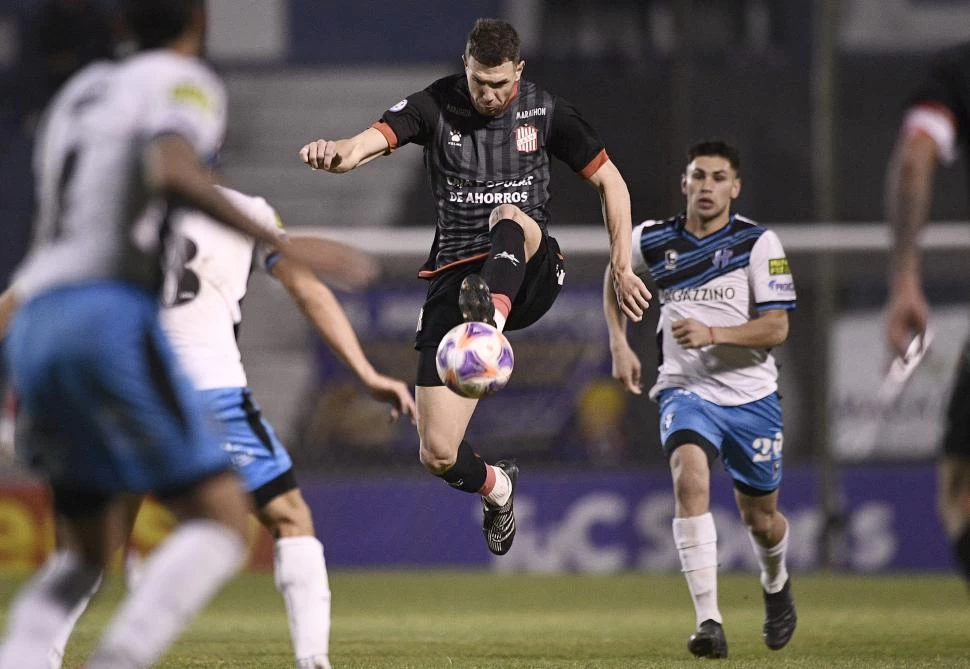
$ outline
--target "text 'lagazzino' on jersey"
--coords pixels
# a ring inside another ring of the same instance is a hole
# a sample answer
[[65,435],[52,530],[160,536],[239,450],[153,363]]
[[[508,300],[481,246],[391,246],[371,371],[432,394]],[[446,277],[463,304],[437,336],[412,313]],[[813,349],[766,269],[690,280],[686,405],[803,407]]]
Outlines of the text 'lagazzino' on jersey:
[[698,302],[725,301],[734,299],[736,293],[734,287],[728,286],[726,287],[703,287],[676,289],[669,289],[661,291],[660,298],[663,303],[676,302]]

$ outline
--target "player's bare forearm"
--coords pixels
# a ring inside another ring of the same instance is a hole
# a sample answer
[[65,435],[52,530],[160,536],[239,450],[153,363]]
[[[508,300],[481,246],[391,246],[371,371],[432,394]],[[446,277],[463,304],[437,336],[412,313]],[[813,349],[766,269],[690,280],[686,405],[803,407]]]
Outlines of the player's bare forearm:
[[5,337],[15,314],[19,307],[19,302],[12,286],[0,295],[0,341]]
[[619,273],[629,269],[631,262],[631,250],[632,222],[630,194],[622,176],[612,161],[606,161],[589,179],[590,183],[597,188],[600,194],[604,222],[610,238],[611,264],[614,273]]
[[339,174],[348,172],[369,162],[385,154],[390,146],[387,139],[381,132],[374,128],[368,128],[351,138],[335,140],[320,139],[306,144],[300,151],[301,160],[313,169]]
[[598,189],[602,203],[604,220],[610,237],[611,253],[610,271],[616,299],[623,314],[635,322],[639,322],[648,306],[651,295],[641,279],[632,271],[631,254],[632,227],[629,192],[623,179],[616,167],[611,161],[607,161],[587,180]]
[[355,333],[342,307],[333,292],[317,278],[310,269],[291,259],[283,258],[273,266],[273,275],[282,283],[301,310],[330,348],[347,367],[353,371],[363,383],[368,384],[376,372],[366,357]]
[[919,233],[928,220],[932,194],[933,180],[937,162],[937,148],[934,140],[920,131],[900,137],[894,152],[887,172],[886,199],[887,213],[893,236],[891,267],[893,281],[900,280],[918,279],[920,271]]
[[603,308],[608,332],[611,351],[628,345],[626,331],[627,319],[619,308],[612,276],[612,268],[608,265],[605,270],[603,284]]
[[760,313],[758,317],[736,326],[713,327],[691,320],[677,321],[672,324],[672,333],[679,341],[686,331],[690,333],[694,347],[713,345],[729,345],[756,349],[771,348],[782,344],[787,340],[789,329],[788,311],[781,309],[772,309]]
[[201,165],[193,148],[183,139],[174,134],[155,139],[149,147],[145,157],[149,185],[156,191],[178,199],[208,215],[218,221],[258,240],[277,247],[281,242],[281,233],[267,229],[257,224],[235,206],[213,186],[209,175]]

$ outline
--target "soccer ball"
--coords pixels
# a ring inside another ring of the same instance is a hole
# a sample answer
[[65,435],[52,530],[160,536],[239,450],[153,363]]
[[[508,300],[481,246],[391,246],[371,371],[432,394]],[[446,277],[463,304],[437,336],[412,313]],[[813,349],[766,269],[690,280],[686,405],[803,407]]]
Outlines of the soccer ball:
[[444,336],[437,349],[436,365],[439,376],[444,384],[454,392],[464,397],[477,399],[502,389],[508,382],[514,367],[513,351],[506,337],[494,327],[482,322],[465,322],[455,327]]

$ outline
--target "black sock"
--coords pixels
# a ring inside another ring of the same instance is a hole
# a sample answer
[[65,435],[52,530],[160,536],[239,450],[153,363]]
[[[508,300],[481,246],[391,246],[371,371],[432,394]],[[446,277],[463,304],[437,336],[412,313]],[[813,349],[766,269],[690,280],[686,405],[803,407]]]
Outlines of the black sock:
[[484,485],[487,476],[486,465],[479,455],[473,451],[467,441],[463,440],[459,446],[455,464],[448,470],[439,476],[452,487],[466,492],[475,493]]
[[970,521],[963,528],[960,534],[953,540],[952,545],[955,556],[962,570],[963,576],[970,584]]
[[486,261],[481,273],[493,296],[497,294],[506,296],[511,306],[523,282],[526,270],[525,241],[523,229],[511,219],[502,219],[490,230],[491,244],[490,256]]

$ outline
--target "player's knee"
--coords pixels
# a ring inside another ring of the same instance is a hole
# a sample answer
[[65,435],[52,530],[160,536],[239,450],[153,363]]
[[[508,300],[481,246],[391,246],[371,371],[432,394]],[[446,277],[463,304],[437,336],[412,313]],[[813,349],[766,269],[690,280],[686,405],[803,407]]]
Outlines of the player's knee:
[[757,508],[741,508],[741,515],[742,521],[750,533],[757,537],[769,537],[772,533],[774,528],[775,512],[771,512]]
[[500,220],[512,220],[524,227],[524,221],[528,218],[520,208],[511,204],[502,204],[495,207],[492,211],[489,218],[489,228],[494,227]]
[[179,515],[189,518],[206,518],[219,523],[236,533],[246,541],[248,537],[248,516],[250,507],[248,499],[236,475],[227,471],[204,480],[178,496],[166,500],[182,511]]
[[303,536],[315,536],[312,514],[311,510],[301,495],[286,495],[275,498],[260,510],[260,519],[275,538],[281,538]]
[[431,435],[422,435],[420,441],[419,459],[424,467],[431,473],[435,475],[442,474],[455,465],[457,446],[449,446],[445,439]]

